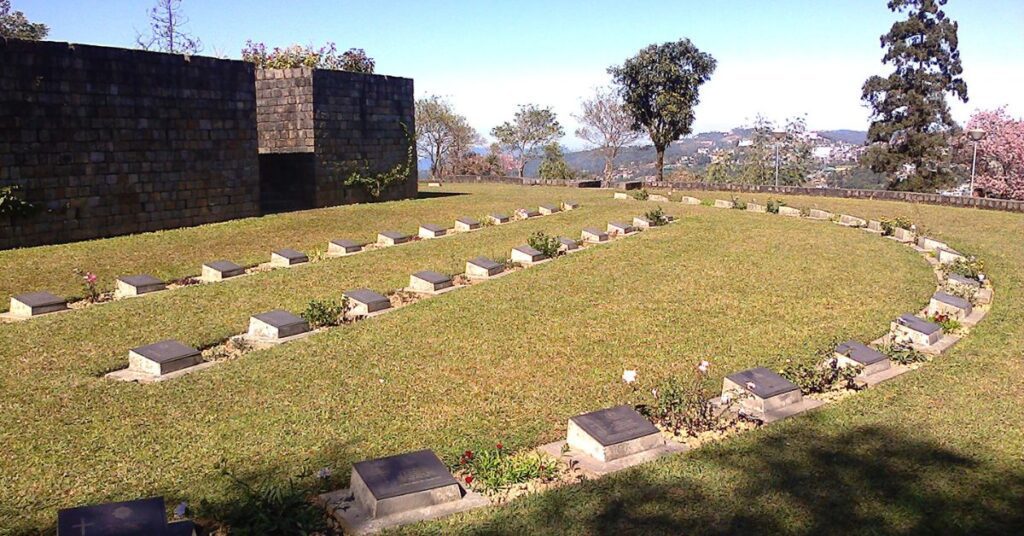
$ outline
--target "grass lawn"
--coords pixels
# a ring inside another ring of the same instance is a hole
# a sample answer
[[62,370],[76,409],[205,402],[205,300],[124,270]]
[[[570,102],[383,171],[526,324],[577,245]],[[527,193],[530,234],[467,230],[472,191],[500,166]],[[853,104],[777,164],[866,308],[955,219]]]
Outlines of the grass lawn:
[[[661,205],[682,222],[405,308],[388,315],[245,356],[170,382],[146,386],[106,381],[101,373],[125,366],[127,348],[167,338],[205,347],[244,330],[248,315],[279,307],[300,311],[311,298],[335,297],[348,288],[398,289],[418,269],[461,272],[465,259],[482,254],[502,258],[535,230],[577,236],[581,228],[641,213],[659,204],[612,200],[608,191],[455,185],[442,190],[466,195],[337,208],[121,238],[0,253],[9,293],[46,287],[69,295],[77,290],[72,267],[101,272],[107,282],[122,273],[149,272],[164,279],[196,273],[201,262],[222,257],[245,263],[264,261],[272,247],[312,248],[336,237],[370,238],[385,227],[414,232],[416,225],[576,197],[585,205],[581,210],[462,235],[119,302],[0,327],[0,445],[0,535],[51,531],[59,507],[159,494],[215,512],[233,508],[236,492],[214,467],[219,461],[239,474],[283,480],[308,468],[333,467],[335,486],[345,485],[353,461],[427,447],[453,463],[460,452],[503,441],[510,448],[534,446],[563,436],[568,416],[630,400],[633,394],[619,379],[624,368],[638,369],[642,385],[689,371],[700,358],[713,361],[712,381],[741,368],[807,359],[836,337],[871,340],[885,331],[892,316],[924,306],[935,285],[928,265],[909,249],[857,230],[827,224],[681,204]],[[1021,522],[1024,393],[1018,381],[1024,371],[1015,343],[1023,334],[1024,216],[868,201],[793,198],[791,205],[852,210],[858,216],[905,215],[933,229],[952,246],[984,256],[997,286],[997,303],[988,318],[957,349],[923,369],[815,413],[611,477],[405,530],[415,532],[541,533],[756,532],[1003,532]]]

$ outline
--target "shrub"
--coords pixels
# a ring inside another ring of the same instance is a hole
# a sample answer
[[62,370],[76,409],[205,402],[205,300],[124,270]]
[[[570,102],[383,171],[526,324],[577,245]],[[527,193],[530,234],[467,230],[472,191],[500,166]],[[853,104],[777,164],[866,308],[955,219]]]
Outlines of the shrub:
[[340,303],[333,300],[311,300],[301,315],[309,323],[312,328],[326,327],[339,325],[343,322],[345,314],[348,310],[348,302],[347,298],[343,297]]
[[732,196],[733,208],[740,210],[746,210],[748,204],[737,196]]
[[904,217],[898,217],[894,218],[884,218],[880,220],[883,236],[892,236],[897,228],[905,229],[909,230],[914,227],[913,222]]
[[779,214],[779,208],[786,205],[785,201],[781,200],[776,200],[768,199],[766,206],[766,210],[768,213]]
[[661,226],[667,224],[668,220],[663,211],[660,207],[655,209],[647,212],[644,217],[649,221],[651,226]]
[[879,351],[889,357],[892,362],[902,365],[909,365],[915,363],[924,362],[928,360],[927,356],[909,346],[896,343],[891,343],[878,348]]
[[546,481],[554,479],[558,474],[558,462],[550,457],[534,451],[527,451],[511,454],[499,443],[492,449],[486,449],[475,452],[467,450],[460,459],[458,468],[465,474],[464,479],[466,483],[484,491],[497,491],[538,479]]
[[815,363],[794,363],[788,360],[785,367],[779,373],[798,386],[803,394],[822,393],[837,389],[858,389],[854,378],[861,372],[863,367],[855,366],[840,366],[834,355],[835,341],[818,354],[825,358]]
[[84,295],[86,300],[90,302],[94,302],[98,301],[100,294],[98,288],[98,279],[97,275],[91,272],[84,271],[80,269],[75,269],[74,273],[81,278],[84,289]]
[[641,190],[634,191],[631,195],[634,199],[642,201],[648,200],[650,196],[646,189],[639,189]]
[[560,243],[557,237],[548,235],[542,231],[536,231],[528,240],[528,245],[540,252],[547,257],[554,258],[559,254]]
[[710,199],[703,199],[700,201],[700,205],[703,206],[710,207],[714,206],[714,201]]
[[[664,381],[656,388],[651,391],[653,399],[651,403],[637,406],[637,410],[658,424],[678,435],[682,432],[694,437],[702,433],[724,428],[731,423],[731,412],[727,411],[730,407],[723,408],[715,404],[716,396],[706,387],[707,373],[709,365],[706,361],[697,366],[695,375],[687,380],[672,377]],[[738,402],[746,393],[737,393],[727,402],[730,406]]]
[[228,524],[232,534],[246,534],[305,535],[319,533],[327,528],[322,509],[316,507],[309,499],[315,494],[325,491],[328,478],[322,475],[313,482],[313,474],[309,471],[288,479],[284,484],[273,478],[253,479],[247,480],[237,476],[219,463],[221,475],[227,477],[240,496],[225,511],[217,512],[222,506],[215,506],[204,501],[202,509],[213,509],[217,517]]
[[984,271],[984,262],[973,256],[967,256],[966,259],[958,259],[951,263],[944,265],[943,270],[944,274],[955,273],[973,279],[980,280],[980,276]]
[[255,64],[257,68],[276,69],[283,69],[305,67],[320,69],[338,70],[373,74],[375,67],[375,62],[373,58],[368,57],[363,49],[353,48],[339,55],[335,43],[330,42],[318,49],[307,46],[294,45],[284,48],[275,48],[269,53],[265,44],[248,40],[242,51],[242,59]]
[[960,321],[947,314],[940,313],[927,317],[929,321],[939,325],[945,333],[950,333],[955,332],[963,326]]

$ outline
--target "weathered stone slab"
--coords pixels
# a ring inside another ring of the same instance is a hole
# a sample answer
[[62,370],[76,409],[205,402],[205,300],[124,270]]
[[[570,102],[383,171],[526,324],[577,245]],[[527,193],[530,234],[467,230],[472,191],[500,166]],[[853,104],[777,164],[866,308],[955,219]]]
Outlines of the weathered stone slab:
[[166,284],[162,281],[152,276],[141,274],[140,275],[124,276],[117,277],[115,294],[120,297],[127,297],[140,295],[163,290],[166,288]]
[[576,201],[572,200],[562,201],[562,209],[566,211],[578,209],[580,207],[580,203]]
[[754,203],[748,203],[746,207],[746,211],[757,213],[765,213],[768,211],[766,206]]
[[614,199],[621,200],[627,200],[632,198],[627,194],[623,192],[615,192],[613,196]]
[[210,282],[216,282],[239,276],[245,273],[245,269],[241,266],[230,261],[224,260],[220,260],[206,263],[202,266],[201,279]]
[[167,340],[129,350],[129,370],[157,376],[166,374],[199,364],[201,360],[200,351],[174,340]]
[[844,214],[840,216],[839,221],[840,224],[849,227],[864,227],[867,225],[867,221],[861,218],[860,218]]
[[731,201],[716,199],[713,206],[716,208],[721,208],[732,209],[736,205]]
[[408,235],[399,231],[392,230],[388,230],[378,234],[377,243],[382,246],[393,246],[406,243],[410,241],[411,237]]
[[818,220],[830,220],[834,215],[830,212],[818,209],[810,209],[808,218]]
[[880,221],[874,220],[869,220],[867,226],[867,230],[876,233],[882,233],[883,229]]
[[507,214],[493,213],[488,216],[488,217],[492,224],[498,225],[507,223],[510,221],[510,217]]
[[433,224],[424,224],[419,227],[418,236],[423,239],[430,239],[445,236],[447,233],[447,229],[441,226]]
[[857,366],[864,367],[859,377],[867,377],[887,370],[891,367],[891,363],[888,357],[880,352],[857,341],[852,340],[839,344],[835,349],[835,357],[839,366]]
[[355,289],[343,292],[343,294],[351,303],[350,314],[364,316],[379,312],[391,308],[390,300],[386,297],[378,293],[368,289]]
[[477,220],[472,218],[466,217],[461,217],[456,219],[455,224],[455,230],[459,232],[466,232],[474,230],[481,228],[481,223]]
[[647,218],[642,216],[638,216],[633,218],[632,226],[638,229],[649,229],[652,225],[651,221]]
[[566,253],[580,249],[579,243],[575,240],[565,237],[558,236],[559,245],[559,251]]
[[600,461],[607,462],[661,446],[664,442],[659,430],[653,424],[630,407],[623,405],[575,416],[568,420],[567,443],[569,447],[579,450]]
[[448,275],[433,271],[420,271],[410,275],[409,289],[416,292],[435,293],[453,286],[452,278]]
[[950,288],[965,292],[972,292],[977,293],[981,288],[981,283],[976,280],[959,274],[949,273],[947,276],[947,284]]
[[544,204],[539,206],[539,210],[540,214],[545,215],[549,215],[561,212],[561,207],[557,205],[548,204]]
[[304,318],[284,310],[279,309],[251,316],[247,335],[252,338],[272,341],[276,341],[305,333],[310,331],[310,325]]
[[927,312],[930,317],[939,314],[948,315],[958,320],[962,320],[969,316],[973,311],[973,307],[969,300],[943,292],[936,292],[931,298]]
[[959,261],[966,261],[967,259],[965,256],[954,250],[940,247],[936,251],[936,258],[940,264],[952,264]]
[[891,323],[891,330],[896,342],[901,343],[907,342],[918,348],[928,347],[938,342],[942,337],[942,332],[941,327],[933,323],[917,317],[909,313],[902,315]]
[[183,520],[167,523],[165,502],[162,496],[128,501],[83,506],[59,510],[57,516],[57,536],[132,536],[136,535],[171,536],[193,536],[195,528],[191,521]]
[[916,233],[912,230],[901,228],[895,228],[893,231],[893,238],[898,241],[904,243],[912,243],[915,241]]
[[308,263],[309,259],[307,255],[294,249],[284,248],[272,252],[270,265],[277,267],[289,267],[298,265]]
[[927,251],[935,252],[939,249],[948,249],[948,245],[946,243],[927,237],[922,236],[918,238],[917,245],[921,248]]
[[351,490],[356,502],[374,518],[462,499],[461,487],[438,457],[430,449],[415,452],[354,463],[351,476]]
[[801,217],[802,215],[801,211],[797,208],[785,206],[780,206],[778,210],[778,214],[782,216],[793,217]]
[[515,210],[515,215],[517,219],[527,219],[536,217],[541,214],[537,210],[524,208],[520,208]]
[[346,239],[336,239],[329,241],[327,255],[336,256],[343,256],[361,252],[366,244]]
[[670,202],[669,198],[659,194],[650,194],[648,198],[649,201],[658,202]]
[[512,249],[511,254],[511,261],[517,263],[527,265],[529,265],[537,263],[547,259],[541,252],[527,245],[522,245]]
[[728,375],[723,381],[723,397],[738,393],[742,395],[739,403],[742,411],[767,423],[781,419],[821,405],[821,401],[805,400],[797,386],[775,372],[763,367],[758,367]]
[[689,196],[684,196],[680,199],[683,204],[694,205],[701,205],[701,200],[697,198]]
[[598,229],[592,228],[586,228],[582,230],[581,238],[584,242],[593,243],[598,243],[607,242],[609,238],[608,234]]
[[610,222],[607,226],[607,230],[608,234],[628,235],[635,232],[635,228],[628,224],[621,222]]
[[15,318],[28,318],[45,314],[68,310],[66,300],[48,292],[33,292],[31,293],[26,293],[11,297],[10,308],[10,315]]
[[494,261],[485,257],[477,257],[466,262],[466,276],[470,278],[479,279],[484,279],[496,276],[504,271],[504,265]]

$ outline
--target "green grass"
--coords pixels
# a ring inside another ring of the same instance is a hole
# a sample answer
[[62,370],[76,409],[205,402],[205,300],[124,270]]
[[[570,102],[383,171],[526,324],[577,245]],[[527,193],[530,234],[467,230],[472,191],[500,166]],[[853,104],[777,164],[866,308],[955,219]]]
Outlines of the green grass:
[[[465,259],[481,254],[502,257],[536,230],[576,236],[581,228],[642,213],[659,204],[612,200],[609,192],[457,185],[444,188],[472,195],[333,209],[277,217],[308,244],[325,242],[338,228],[320,228],[324,221],[352,222],[343,235],[367,238],[385,227],[414,231],[415,223],[436,221],[430,206],[453,217],[573,197],[584,202],[584,210],[222,283],[193,287],[0,327],[0,445],[0,534],[51,531],[57,508],[157,494],[229,510],[237,497],[213,465],[220,460],[240,473],[282,479],[305,468],[331,467],[342,486],[353,461],[429,446],[451,463],[461,452],[502,441],[510,448],[530,447],[562,437],[568,416],[628,400],[633,394],[618,380],[624,368],[637,369],[644,388],[672,374],[688,373],[700,358],[713,361],[712,383],[730,372],[755,365],[778,366],[787,358],[806,360],[836,336],[873,340],[896,314],[923,307],[935,286],[929,266],[909,249],[857,230],[827,224],[710,208],[662,205],[682,222],[414,305],[373,320],[339,328],[161,384],[145,386],[104,381],[99,375],[124,365],[128,348],[168,337],[203,346],[244,330],[248,315],[277,307],[300,310],[310,298],[335,297],[348,288],[363,286],[383,290],[403,286],[415,270],[461,271]],[[760,532],[818,533],[842,530],[994,532],[1019,519],[1022,410],[1021,363],[1012,338],[1022,336],[1021,248],[999,250],[1006,241],[1021,243],[1023,218],[1017,215],[835,199],[859,216],[904,214],[933,228],[952,245],[984,256],[997,283],[997,303],[988,319],[952,352],[921,370],[819,412],[615,476],[406,530],[413,532],[545,533]],[[148,270],[183,276],[207,259],[202,228],[92,242],[147,252],[127,256],[151,264]],[[38,248],[4,254],[59,261],[59,248]],[[262,261],[269,245],[249,240],[232,246]],[[22,281],[45,282],[47,275],[24,267],[7,269]],[[191,253],[156,259],[154,251],[188,242]],[[258,227],[274,223],[254,220],[208,227]],[[373,209],[378,217],[357,225],[352,214]],[[87,244],[73,244],[77,256],[91,254]]]

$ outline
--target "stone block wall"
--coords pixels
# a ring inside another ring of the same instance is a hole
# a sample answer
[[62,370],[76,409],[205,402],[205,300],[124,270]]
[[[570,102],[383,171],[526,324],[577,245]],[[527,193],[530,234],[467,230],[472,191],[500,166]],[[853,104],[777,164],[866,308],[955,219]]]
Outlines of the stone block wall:
[[0,222],[0,248],[57,243],[208,223],[259,214],[259,185],[255,74],[251,63],[66,43],[0,40],[0,186],[20,185],[24,198],[43,210],[34,216]]

